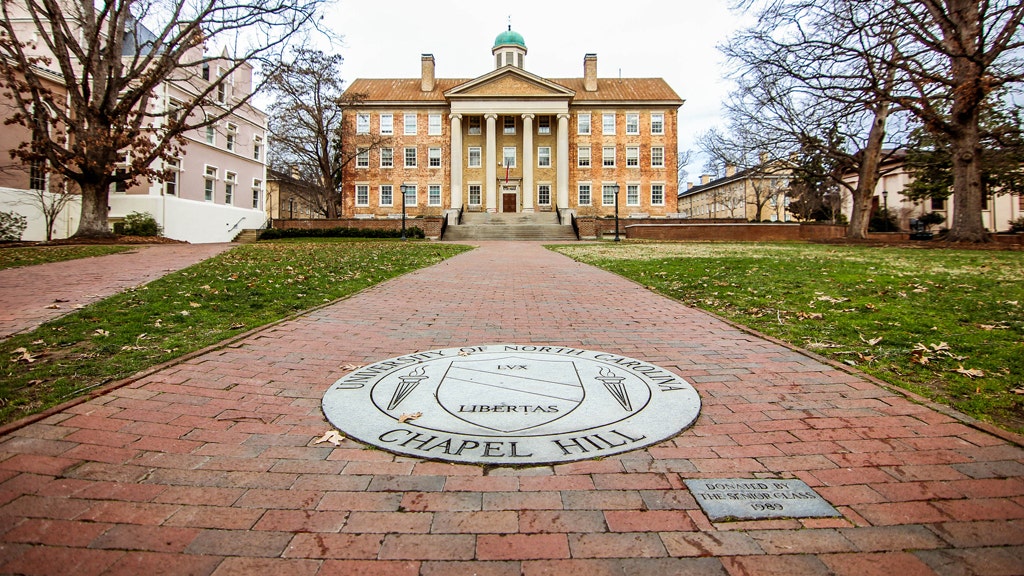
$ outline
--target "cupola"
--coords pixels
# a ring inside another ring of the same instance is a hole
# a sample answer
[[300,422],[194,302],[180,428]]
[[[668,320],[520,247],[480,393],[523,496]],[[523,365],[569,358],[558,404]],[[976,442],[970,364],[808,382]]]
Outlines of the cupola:
[[504,66],[515,66],[521,69],[525,69],[525,56],[527,52],[527,48],[524,40],[521,34],[512,30],[510,24],[508,29],[499,34],[496,38],[492,51],[495,57],[496,68],[500,68]]

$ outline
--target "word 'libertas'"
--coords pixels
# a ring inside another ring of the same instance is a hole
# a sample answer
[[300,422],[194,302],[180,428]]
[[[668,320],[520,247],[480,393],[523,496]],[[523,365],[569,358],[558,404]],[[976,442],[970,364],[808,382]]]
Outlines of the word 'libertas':
[[497,405],[460,405],[458,412],[463,413],[534,413],[538,412],[545,413],[556,413],[559,411],[558,406],[516,405],[510,405],[501,404]]

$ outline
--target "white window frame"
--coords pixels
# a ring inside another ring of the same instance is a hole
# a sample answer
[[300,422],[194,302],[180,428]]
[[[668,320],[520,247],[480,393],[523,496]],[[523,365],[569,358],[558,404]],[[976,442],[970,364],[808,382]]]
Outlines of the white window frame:
[[651,149],[651,167],[656,168],[665,168],[665,158],[664,147],[658,146],[652,146]]
[[416,146],[407,146],[403,148],[403,164],[404,168],[418,168],[418,150]]
[[503,126],[502,131],[503,135],[516,135],[516,117],[513,115],[503,115]]
[[482,148],[480,147],[472,146],[468,148],[467,155],[467,167],[472,168],[478,168],[482,167]]
[[616,135],[616,114],[613,112],[602,113],[602,135]]
[[651,113],[651,134],[658,135],[662,135],[665,133],[664,118],[664,113]]
[[233,205],[235,187],[237,187],[237,173],[229,171],[226,171],[224,180],[225,184],[224,189],[225,190],[224,197],[224,205]]
[[418,125],[418,118],[416,113],[405,113],[403,116],[403,135],[417,135]]
[[634,183],[627,183],[626,188],[626,206],[640,206],[640,184]]
[[179,178],[181,169],[179,160],[174,160],[168,160],[164,161],[164,169],[168,171],[169,177],[164,180],[164,195],[177,196]]
[[551,147],[546,146],[542,146],[537,148],[537,158],[538,162],[537,166],[540,168],[549,168],[552,166],[551,161]]
[[537,117],[537,135],[550,135],[551,131],[551,117],[547,115],[542,115]]
[[[502,167],[511,168],[517,168],[517,147],[513,146],[507,146],[502,148]],[[509,159],[511,159],[511,163],[507,163]]]
[[602,183],[602,206],[614,206],[616,194],[615,188],[616,184],[614,183]]
[[394,160],[393,155],[395,149],[388,147],[380,149],[380,168],[394,168]]
[[442,114],[429,114],[428,117],[428,135],[442,135]]
[[225,149],[230,152],[235,152],[238,128],[236,124],[230,122],[226,124],[225,143]]
[[263,140],[262,136],[254,136],[253,145],[253,159],[258,161],[262,161],[263,145]]
[[614,168],[616,165],[616,146],[604,146],[602,149],[602,166],[606,168]]
[[393,135],[394,131],[394,123],[393,114],[389,113],[382,113],[380,116],[380,124],[379,131],[381,135]]
[[[577,205],[582,206],[588,206],[592,205],[592,188],[589,182],[584,183],[582,182],[577,184]],[[586,202],[583,202],[584,189],[586,192]]]
[[[650,197],[652,206],[665,206],[665,184],[660,182],[652,182],[650,185]],[[659,188],[661,198],[660,202],[655,201],[655,190]]]
[[378,186],[379,198],[379,206],[393,206],[394,194],[394,186],[390,184],[382,184]]
[[363,183],[357,183],[355,186],[355,205],[358,207],[369,207],[369,184]]
[[640,150],[639,146],[626,146],[626,168],[638,168],[640,165]]
[[582,135],[590,135],[592,131],[591,120],[591,113],[581,113],[577,115],[577,134]]
[[639,113],[626,113],[626,125],[625,129],[627,135],[639,135],[640,131],[639,125],[640,123],[639,117],[640,117]]
[[467,197],[470,206],[482,206],[482,186],[479,184],[468,184],[467,189]]
[[217,182],[219,172],[217,167],[208,165],[204,165],[204,200],[207,202],[214,202],[216,195],[216,180]]
[[370,164],[369,153],[369,148],[357,148],[356,161],[356,169],[368,169]]
[[440,168],[442,165],[442,149],[439,147],[432,147],[428,149],[428,167],[433,168]]
[[216,123],[212,123],[205,126],[205,141],[208,145],[216,146]]
[[[551,206],[551,185],[548,183],[544,183],[542,184],[538,184],[537,189],[537,201],[538,205],[543,206]],[[546,202],[544,199],[546,193]]]
[[254,178],[252,182],[252,209],[259,209],[262,195],[263,187],[262,180]]
[[[399,192],[403,194],[403,198],[406,207],[414,207],[418,205],[418,186],[415,184],[404,184],[405,189],[404,192],[401,186],[399,188]],[[410,194],[412,199],[412,203],[409,203]]]
[[482,131],[481,127],[482,121],[480,116],[469,116],[467,119],[467,130],[469,135],[480,135]]
[[588,168],[592,166],[591,153],[591,146],[578,146],[578,167]]
[[427,206],[441,206],[441,196],[442,186],[439,184],[429,184],[428,187],[428,199]]
[[370,113],[361,112],[356,114],[356,134],[370,134],[370,121],[371,117]]

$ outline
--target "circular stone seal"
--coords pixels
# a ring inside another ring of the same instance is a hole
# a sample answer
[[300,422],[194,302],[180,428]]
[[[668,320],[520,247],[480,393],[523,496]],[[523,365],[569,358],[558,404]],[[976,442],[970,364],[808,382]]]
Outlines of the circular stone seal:
[[555,346],[521,345],[487,345],[413,353],[357,368],[334,383],[324,395],[322,406],[327,419],[345,435],[388,451],[426,459],[498,465],[524,465],[567,462],[607,456],[645,447],[678,434],[695,422],[700,410],[700,397],[689,383],[669,371],[649,363],[615,354]]

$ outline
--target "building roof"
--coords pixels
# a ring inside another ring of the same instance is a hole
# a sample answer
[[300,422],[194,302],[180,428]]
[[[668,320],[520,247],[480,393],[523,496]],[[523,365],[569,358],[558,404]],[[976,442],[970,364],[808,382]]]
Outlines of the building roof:
[[[583,78],[549,79],[547,80],[576,92],[573,103],[604,102],[666,103],[680,105],[684,102],[673,89],[662,78],[598,78],[598,90],[591,92],[585,91]],[[359,79],[353,80],[345,94],[363,94],[363,102],[368,104],[401,102],[446,103],[445,92],[475,79],[460,79],[440,78],[435,80],[433,90],[427,92],[421,91],[421,82],[420,78],[404,79]]]
[[506,45],[517,45],[525,49],[526,47],[524,39],[521,34],[512,30],[510,26],[509,26],[508,30],[502,32],[496,37],[494,45],[495,48]]

